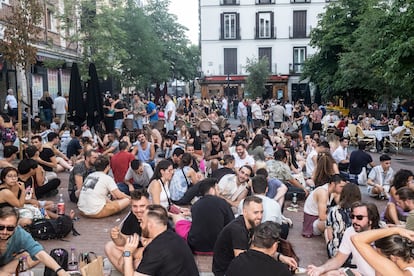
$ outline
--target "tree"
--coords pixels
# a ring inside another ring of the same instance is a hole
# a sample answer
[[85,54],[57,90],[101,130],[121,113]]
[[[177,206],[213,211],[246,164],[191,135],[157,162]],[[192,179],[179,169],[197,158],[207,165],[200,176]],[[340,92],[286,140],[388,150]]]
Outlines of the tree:
[[249,74],[246,80],[246,90],[248,91],[249,97],[253,99],[257,97],[261,97],[265,91],[265,85],[270,74],[269,67],[269,62],[267,57],[264,57],[258,60],[255,58],[251,59],[247,58],[246,65],[246,70]]
[[[36,0],[21,0],[17,1],[13,1],[11,8],[11,12],[4,14],[7,14],[3,23],[4,25],[4,36],[3,40],[0,40],[0,50],[7,62],[9,62],[17,68],[15,69],[23,69],[27,85],[23,86],[24,91],[20,92],[20,90],[16,91],[19,111],[18,110],[19,126],[19,134],[21,134],[21,121],[22,107],[21,103],[22,99],[22,93],[28,97],[29,93],[29,75],[31,65],[35,63],[37,50],[34,45],[39,41],[39,35],[41,30],[40,26],[43,13],[42,5]],[[29,121],[29,132],[30,130],[30,119]]]

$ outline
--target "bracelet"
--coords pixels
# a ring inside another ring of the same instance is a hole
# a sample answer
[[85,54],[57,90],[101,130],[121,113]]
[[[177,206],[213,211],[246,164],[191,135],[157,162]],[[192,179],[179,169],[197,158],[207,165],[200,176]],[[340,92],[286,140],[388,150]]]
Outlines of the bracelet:
[[277,255],[276,260],[280,262],[280,259],[281,253],[277,253],[279,254]]
[[60,267],[54,271],[56,272],[54,273],[58,273],[59,271],[64,270],[62,267]]

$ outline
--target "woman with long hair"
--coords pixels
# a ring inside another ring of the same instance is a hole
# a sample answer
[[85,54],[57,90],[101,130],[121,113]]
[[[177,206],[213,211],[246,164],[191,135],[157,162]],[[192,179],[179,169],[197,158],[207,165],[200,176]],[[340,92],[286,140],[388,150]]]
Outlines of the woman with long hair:
[[249,144],[248,149],[248,153],[253,157],[255,161],[264,161],[266,160],[264,152],[264,145],[265,139],[263,135],[261,134],[256,134],[251,143]]
[[53,104],[54,104],[53,100],[50,96],[48,91],[44,91],[44,92],[40,100],[39,101],[39,106],[41,110],[41,113],[43,113],[44,121],[50,124],[52,120],[52,116]]
[[150,199],[153,204],[158,204],[162,206],[167,209],[171,203],[169,188],[169,185],[173,175],[174,171],[172,162],[168,160],[161,160],[155,168],[153,176],[150,181],[148,188],[148,192],[150,196]]
[[22,208],[25,202],[25,188],[24,184],[18,181],[18,172],[16,168],[12,167],[6,167],[1,171],[0,175],[0,179],[2,183],[0,185],[0,207],[9,206],[13,207]]
[[339,170],[337,164],[330,153],[326,152],[323,152],[318,154],[317,163],[313,173],[312,178],[315,187],[317,187],[325,184],[329,182],[330,177],[335,174],[339,174]]
[[[351,237],[351,239],[355,247],[368,264],[374,269],[376,273],[382,275],[405,276],[414,275],[414,232],[400,227],[392,227],[388,228],[378,229],[361,232]],[[375,248],[371,245],[375,241]]]
[[407,187],[414,188],[414,182],[413,184],[414,175],[412,171],[404,169],[401,169],[397,172],[396,172],[392,181],[389,194],[390,194],[389,201],[383,214],[382,214],[385,221],[397,225],[401,224],[400,221],[405,221],[408,214],[408,212],[406,212],[400,207],[396,203],[396,194],[397,190],[403,187]]
[[[351,212],[351,208],[353,203],[361,200],[361,193],[358,186],[349,182],[347,185],[345,185],[340,195],[339,204],[328,209],[328,213],[326,223],[325,235],[325,239],[327,244],[327,249],[328,257],[331,258],[335,256],[339,250],[339,246],[342,240],[343,235],[346,229],[351,226],[352,222],[350,216]],[[350,257],[347,261],[351,261]]]

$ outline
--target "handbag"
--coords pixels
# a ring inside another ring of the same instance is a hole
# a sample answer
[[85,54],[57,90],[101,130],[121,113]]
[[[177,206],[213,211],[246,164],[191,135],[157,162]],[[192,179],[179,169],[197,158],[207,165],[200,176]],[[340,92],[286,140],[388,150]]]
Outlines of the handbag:
[[80,270],[82,275],[85,276],[102,276],[104,275],[103,270],[103,257],[101,256],[97,256],[96,253],[92,252],[85,252],[87,253],[82,253],[80,254],[79,263]]

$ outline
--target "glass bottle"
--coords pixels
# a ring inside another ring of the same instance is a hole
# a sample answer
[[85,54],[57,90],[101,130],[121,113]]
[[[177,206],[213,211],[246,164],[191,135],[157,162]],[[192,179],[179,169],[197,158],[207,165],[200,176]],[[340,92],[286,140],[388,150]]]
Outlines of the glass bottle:
[[75,247],[72,246],[71,248],[69,261],[68,264],[68,271],[78,271],[79,267],[78,266],[78,255],[77,255]]

